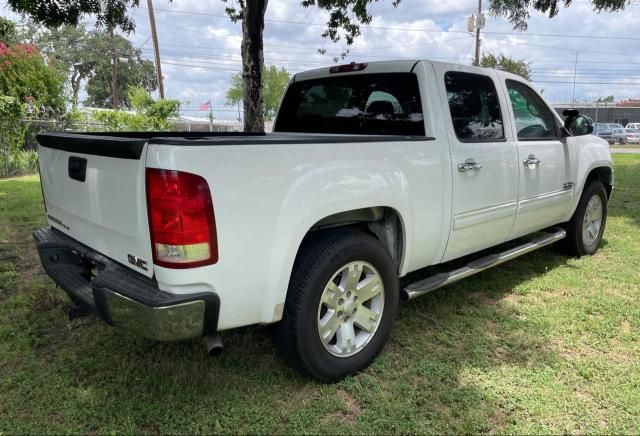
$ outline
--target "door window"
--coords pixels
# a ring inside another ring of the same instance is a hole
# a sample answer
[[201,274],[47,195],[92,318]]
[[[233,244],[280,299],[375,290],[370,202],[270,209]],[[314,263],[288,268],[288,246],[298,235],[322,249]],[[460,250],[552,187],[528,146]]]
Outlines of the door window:
[[506,81],[508,91],[514,114],[517,132],[517,138],[522,141],[531,140],[549,140],[557,138],[557,132],[553,114],[536,92],[523,83],[511,80]]
[[491,78],[483,75],[458,72],[446,72],[445,77],[445,86],[454,129],[459,140],[463,142],[488,142],[505,141],[501,110],[495,86]]

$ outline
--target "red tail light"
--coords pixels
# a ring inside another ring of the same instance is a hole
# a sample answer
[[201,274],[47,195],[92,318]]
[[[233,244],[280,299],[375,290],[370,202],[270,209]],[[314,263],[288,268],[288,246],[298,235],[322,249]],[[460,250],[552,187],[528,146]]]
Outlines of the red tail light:
[[154,264],[170,268],[192,268],[216,263],[218,259],[217,237],[212,199],[208,185],[204,178],[194,174],[170,170],[147,168],[146,173],[147,202]]

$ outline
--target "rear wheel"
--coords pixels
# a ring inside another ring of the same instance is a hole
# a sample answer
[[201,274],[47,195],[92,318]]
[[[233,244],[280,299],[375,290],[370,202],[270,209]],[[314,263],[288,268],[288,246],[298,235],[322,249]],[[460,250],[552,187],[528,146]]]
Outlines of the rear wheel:
[[390,334],[399,299],[398,279],[394,263],[387,251],[376,238],[359,231],[351,232],[339,230],[306,244],[296,261],[289,288],[282,321],[273,327],[274,342],[287,363],[305,375],[326,382],[336,381],[365,368],[381,351]]
[[604,186],[600,181],[596,180],[589,183],[585,188],[577,208],[573,216],[567,226],[567,236],[565,240],[565,247],[570,254],[579,256],[594,254],[599,248],[605,228],[607,215],[607,194]]

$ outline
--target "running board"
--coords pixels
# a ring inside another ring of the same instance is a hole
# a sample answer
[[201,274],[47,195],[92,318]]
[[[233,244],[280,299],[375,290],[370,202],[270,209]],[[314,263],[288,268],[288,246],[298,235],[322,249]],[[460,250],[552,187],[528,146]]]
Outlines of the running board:
[[566,237],[566,231],[562,229],[554,229],[555,233],[547,233],[524,244],[502,252],[486,256],[473,261],[465,266],[452,271],[438,274],[411,284],[404,288],[401,292],[402,300],[410,300],[426,294],[430,292],[468,277],[518,257],[536,250],[556,242]]

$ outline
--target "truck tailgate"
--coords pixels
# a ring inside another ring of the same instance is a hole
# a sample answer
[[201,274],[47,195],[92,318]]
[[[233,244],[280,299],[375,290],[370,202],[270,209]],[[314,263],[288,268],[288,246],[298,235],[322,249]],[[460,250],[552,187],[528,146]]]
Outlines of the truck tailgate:
[[138,139],[113,138],[101,139],[90,136],[76,135],[72,138],[54,134],[39,136],[39,157],[41,180],[47,215],[50,225],[92,249],[124,265],[149,277],[153,276],[153,269],[145,190],[145,141]]

